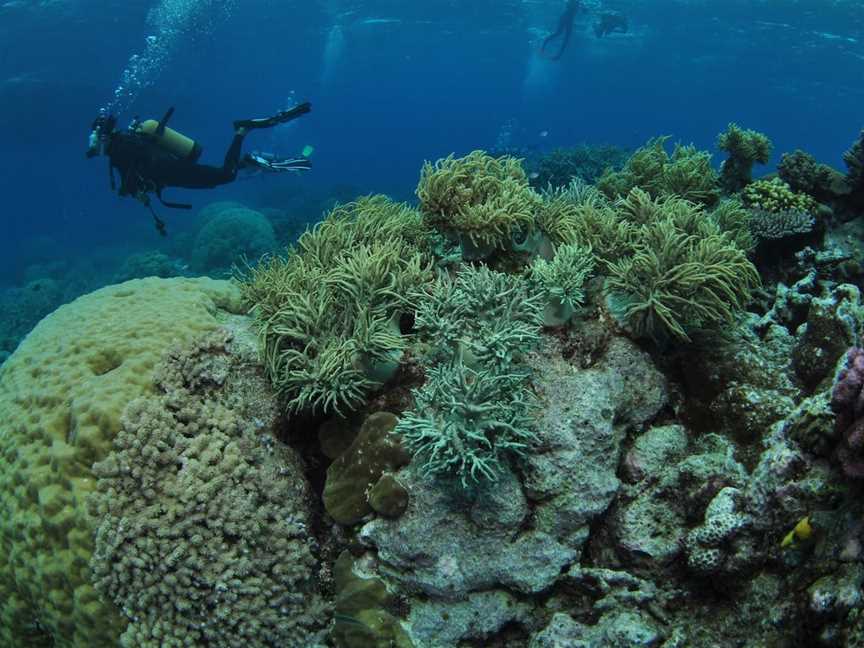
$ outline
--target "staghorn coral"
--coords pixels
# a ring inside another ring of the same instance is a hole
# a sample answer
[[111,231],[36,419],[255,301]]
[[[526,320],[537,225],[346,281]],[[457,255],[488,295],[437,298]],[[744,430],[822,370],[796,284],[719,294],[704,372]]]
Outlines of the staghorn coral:
[[720,182],[724,190],[730,194],[738,192],[752,181],[752,168],[755,163],[765,164],[769,161],[773,146],[770,140],[764,134],[748,129],[741,129],[736,123],[730,123],[725,131],[717,136],[717,147],[730,155],[721,165]]
[[629,158],[621,171],[608,170],[597,181],[597,187],[610,199],[626,196],[634,188],[639,187],[655,198],[674,196],[711,206],[719,199],[718,178],[711,165],[711,155],[692,146],[676,144],[671,155],[665,149],[666,137],[659,137],[649,141]]
[[533,230],[535,215],[540,205],[540,198],[529,186],[528,179],[518,159],[506,156],[495,158],[481,151],[475,151],[462,158],[447,157],[434,163],[425,162],[416,191],[425,222],[447,236],[460,242],[466,256],[485,257],[495,249],[509,247],[511,239],[517,233]]
[[98,524],[91,566],[96,589],[121,610],[129,622],[119,645],[138,648],[204,645],[213,647],[306,647],[318,639],[327,620],[326,608],[316,593],[311,539],[305,529],[307,490],[299,461],[262,428],[262,418],[272,420],[274,411],[262,412],[245,391],[262,389],[253,377],[251,386],[244,386],[235,366],[244,361],[229,354],[230,333],[217,331],[169,353],[156,373],[156,394],[134,400],[125,408],[111,454],[92,466],[97,486],[87,505]]
[[258,321],[264,361],[273,384],[285,397],[288,411],[311,410],[329,412],[355,409],[364,403],[368,394],[393,376],[407,344],[398,327],[399,314],[415,309],[413,294],[432,279],[431,256],[424,250],[426,233],[416,212],[382,197],[368,197],[335,209],[325,220],[300,238],[297,248],[286,257],[273,257],[248,272],[242,281],[243,293]]
[[864,349],[853,347],[847,353],[843,368],[839,373],[831,394],[831,408],[836,417],[835,428],[843,441],[837,453],[845,474],[849,477],[859,479],[864,478],[864,415]]
[[778,178],[774,178],[770,180],[758,180],[746,186],[742,193],[742,200],[747,207],[777,213],[784,211],[793,210],[814,213],[817,208],[816,201],[808,195],[793,192],[787,184]]

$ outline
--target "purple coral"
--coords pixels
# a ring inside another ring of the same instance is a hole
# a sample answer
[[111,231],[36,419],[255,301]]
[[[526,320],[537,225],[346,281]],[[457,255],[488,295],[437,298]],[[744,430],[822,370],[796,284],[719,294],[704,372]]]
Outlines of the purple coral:
[[852,346],[847,353],[845,366],[839,374],[832,392],[831,407],[836,415],[836,429],[842,436],[841,446],[837,452],[846,476],[854,478],[864,478],[864,349]]

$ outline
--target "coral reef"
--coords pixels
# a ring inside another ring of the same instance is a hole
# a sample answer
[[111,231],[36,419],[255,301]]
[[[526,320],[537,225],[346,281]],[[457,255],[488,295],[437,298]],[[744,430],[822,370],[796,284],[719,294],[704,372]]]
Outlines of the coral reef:
[[618,170],[625,162],[628,156],[624,150],[614,146],[594,146],[583,145],[570,148],[557,148],[540,156],[536,161],[532,161],[525,166],[529,169],[530,185],[537,189],[567,187],[575,178],[593,184],[607,169]]
[[195,237],[194,245],[191,255],[191,264],[196,271],[216,276],[229,276],[234,266],[246,260],[253,264],[262,256],[275,251],[277,246],[274,230],[267,218],[258,212],[232,203],[217,203],[220,207],[202,210],[203,225]]
[[738,192],[752,181],[752,168],[755,163],[768,164],[773,146],[769,139],[764,134],[748,129],[741,129],[736,123],[730,123],[725,131],[717,137],[717,147],[730,155],[722,164],[720,174],[720,183],[726,193],[732,194]]
[[776,213],[787,211],[798,211],[810,213],[816,213],[817,205],[814,199],[805,194],[792,192],[790,186],[778,178],[774,178],[770,180],[759,180],[747,185],[742,192],[742,198],[745,205],[750,208]]
[[136,398],[126,407],[110,453],[92,466],[97,485],[87,504],[97,524],[91,574],[96,590],[115,605],[129,621],[119,645],[134,648],[192,645],[226,647],[239,645],[306,648],[321,639],[328,616],[326,605],[316,592],[314,548],[307,532],[309,492],[302,474],[303,468],[292,451],[272,438],[269,428],[277,418],[276,399],[261,398],[267,389],[262,373],[247,368],[255,352],[254,344],[237,351],[230,333],[222,329],[169,352],[156,371],[155,394]]
[[[751,291],[760,284],[758,273],[743,252],[707,221],[694,223],[702,215],[683,201],[649,202],[632,192],[629,205],[632,211],[650,215],[634,235],[632,255],[609,264],[610,274],[607,284],[612,312],[636,335],[660,338],[671,337],[688,342],[693,330],[717,327],[733,320],[749,301]],[[701,230],[701,236],[696,234],[697,228]]]
[[809,212],[792,209],[786,209],[778,211],[759,209],[752,209],[749,224],[752,235],[759,240],[777,240],[800,234],[805,234],[812,231],[816,223],[815,219]]
[[242,283],[245,297],[259,323],[265,361],[272,382],[284,396],[289,411],[313,410],[327,413],[358,408],[372,391],[388,381],[397,368],[407,344],[398,327],[400,314],[413,311],[417,292],[433,278],[426,231],[417,212],[380,196],[364,198],[334,210],[312,230],[304,234],[287,257],[273,257],[247,273]]
[[485,257],[495,249],[509,246],[512,236],[533,227],[535,215],[541,199],[529,186],[528,179],[518,159],[509,157],[494,158],[481,151],[475,151],[462,158],[447,157],[433,164],[426,161],[422,170],[417,192],[425,222],[461,244],[465,256]]
[[664,146],[669,137],[660,137],[649,141],[629,158],[621,171],[607,170],[596,182],[597,187],[610,199],[625,196],[637,187],[647,192],[654,198],[674,196],[709,206],[714,205],[719,197],[718,175],[711,165],[711,155],[692,146],[676,144],[671,155],[666,150]]
[[116,609],[98,596],[89,578],[95,521],[87,513],[84,502],[95,485],[91,465],[109,455],[125,406],[137,397],[154,393],[153,373],[163,351],[176,341],[182,342],[218,327],[226,312],[241,312],[240,292],[230,284],[206,279],[141,279],[105,288],[62,307],[40,322],[0,370],[0,500],[3,517],[0,534],[0,644],[13,646],[38,625],[58,648],[115,646],[122,624]]
[[854,346],[846,354],[844,367],[839,374],[831,395],[831,408],[836,416],[836,429],[842,439],[842,444],[838,450],[838,457],[847,476],[859,479],[864,477],[864,459],[862,451],[864,447],[864,350]]

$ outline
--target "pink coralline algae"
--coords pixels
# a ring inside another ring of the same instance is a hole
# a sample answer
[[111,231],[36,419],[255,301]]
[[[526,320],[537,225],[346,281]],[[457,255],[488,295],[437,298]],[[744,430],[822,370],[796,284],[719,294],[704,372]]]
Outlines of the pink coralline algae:
[[851,347],[847,353],[845,366],[839,374],[832,392],[831,407],[836,416],[836,429],[842,436],[841,444],[837,454],[846,475],[852,478],[864,478],[864,348]]

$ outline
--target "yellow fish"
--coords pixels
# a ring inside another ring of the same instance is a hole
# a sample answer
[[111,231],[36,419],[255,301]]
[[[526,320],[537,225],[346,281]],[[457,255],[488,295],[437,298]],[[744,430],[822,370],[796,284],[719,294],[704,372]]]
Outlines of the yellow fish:
[[784,538],[781,543],[781,548],[795,547],[799,543],[803,543],[807,541],[812,537],[813,529],[808,516],[804,516],[796,525]]

